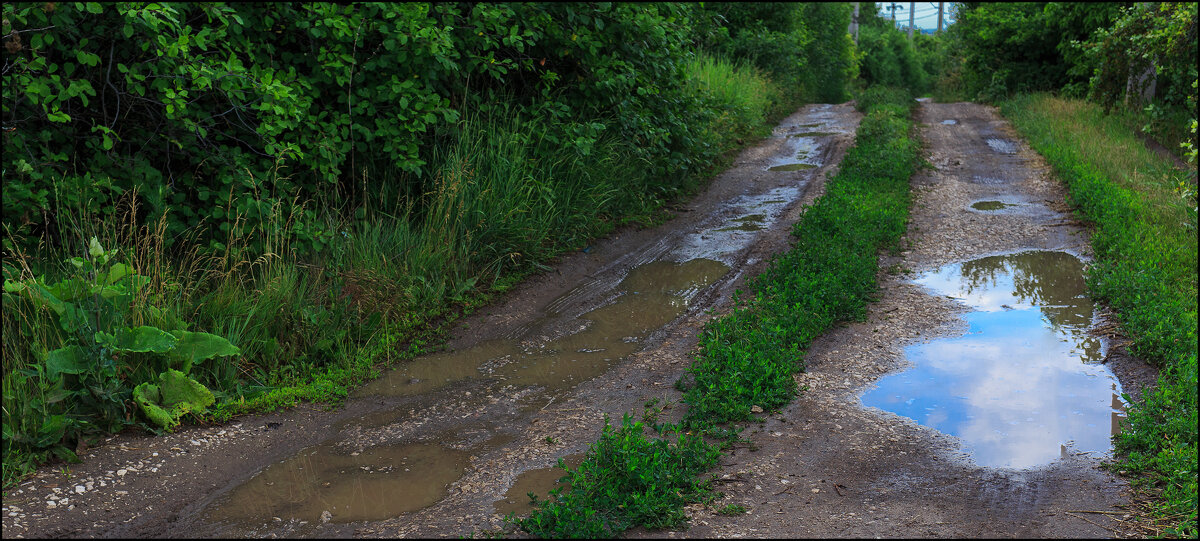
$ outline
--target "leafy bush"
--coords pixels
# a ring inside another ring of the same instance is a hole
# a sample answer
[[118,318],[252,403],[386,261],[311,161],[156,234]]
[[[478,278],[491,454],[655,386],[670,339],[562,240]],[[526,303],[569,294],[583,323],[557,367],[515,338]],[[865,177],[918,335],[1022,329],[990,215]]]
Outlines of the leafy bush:
[[[489,111],[502,91],[523,109],[555,120],[548,138],[585,154],[604,130],[632,143],[659,182],[677,182],[697,167],[696,154],[704,145],[692,132],[701,110],[683,95],[681,63],[686,59],[688,7],[674,4],[386,4],[182,4],[12,3],[4,6],[5,43],[12,66],[4,74],[4,145],[6,247],[31,247],[64,222],[59,209],[136,191],[151,221],[166,214],[171,238],[204,223],[213,236],[241,225],[274,233],[285,228],[299,251],[326,249],[334,234],[304,202],[334,200],[351,210],[365,201],[368,172],[401,171],[402,193],[425,193],[429,180],[429,155],[464,111]],[[286,225],[267,221],[270,215],[291,216]]]
[[[44,277],[4,280],[3,302],[7,317],[18,311],[26,316],[6,331],[6,339],[28,346],[43,356],[31,363],[5,357],[4,455],[6,459],[20,452],[40,452],[50,448],[59,458],[73,459],[72,444],[85,434],[117,431],[134,423],[131,402],[134,387],[162,372],[171,372],[202,394],[209,391],[185,375],[196,364],[218,356],[235,356],[241,352],[224,338],[208,333],[186,331],[186,324],[148,303],[144,289],[151,279],[134,273],[131,266],[117,261],[117,251],[106,250],[92,236],[87,256],[68,259],[76,273],[67,279],[49,285]],[[58,347],[49,350],[54,341],[26,343],[37,331],[29,327],[57,323]],[[178,423],[179,411],[164,420],[142,405],[151,420],[164,427]],[[172,330],[168,332],[154,325],[136,324],[137,320],[147,318]],[[212,403],[210,392],[207,404],[198,404],[195,410]]]

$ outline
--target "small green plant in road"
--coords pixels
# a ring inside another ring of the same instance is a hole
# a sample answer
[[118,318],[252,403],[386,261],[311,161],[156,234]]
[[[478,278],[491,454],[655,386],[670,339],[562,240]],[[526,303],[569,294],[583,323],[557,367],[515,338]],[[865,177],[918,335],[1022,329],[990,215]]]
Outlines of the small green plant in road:
[[730,504],[725,506],[724,506],[717,510],[718,515],[733,516],[749,512],[747,508],[739,504]]
[[715,465],[720,453],[717,447],[705,443],[703,436],[674,432],[674,440],[646,437],[643,422],[634,422],[631,416],[625,415],[620,426],[611,425],[607,419],[600,439],[592,445],[580,466],[569,474],[571,489],[564,493],[561,488],[551,491],[549,500],[541,501],[528,518],[513,520],[526,531],[539,537],[578,538],[608,538],[636,525],[659,528],[675,526],[685,521],[681,506],[711,497],[709,484],[700,480],[699,475]]

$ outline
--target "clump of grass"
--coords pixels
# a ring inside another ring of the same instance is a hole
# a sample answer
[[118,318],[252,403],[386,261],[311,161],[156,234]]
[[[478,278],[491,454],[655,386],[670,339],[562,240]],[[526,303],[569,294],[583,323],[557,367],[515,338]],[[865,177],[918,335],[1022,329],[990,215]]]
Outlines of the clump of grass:
[[657,528],[673,527],[687,520],[681,509],[684,505],[711,497],[710,483],[700,480],[700,475],[715,465],[720,455],[718,447],[705,443],[703,436],[680,433],[677,427],[664,430],[666,436],[675,435],[675,441],[646,436],[644,424],[626,415],[618,428],[606,421],[600,439],[592,445],[580,466],[569,474],[570,490],[564,493],[559,489],[552,490],[549,500],[540,503],[528,518],[515,521],[522,528],[535,536],[563,538],[610,538],[636,525]]
[[744,506],[739,504],[729,504],[717,510],[717,514],[728,516],[734,516],[747,513],[748,509]]
[[1162,368],[1157,387],[1132,406],[1122,432],[1116,437],[1117,449],[1124,454],[1118,468],[1144,474],[1140,484],[1160,493],[1159,515],[1174,524],[1172,535],[1197,536],[1197,223],[1194,172],[1181,172],[1146,148],[1122,119],[1105,116],[1097,105],[1040,94],[1016,97],[1002,104],[1001,110],[1049,163],[1064,182],[1079,216],[1096,225],[1092,241],[1097,259],[1088,272],[1089,290],[1100,300],[1111,305],[1125,332],[1133,339],[1132,351]]
[[717,147],[728,148],[735,139],[766,135],[766,121],[779,113],[791,103],[783,89],[769,79],[765,73],[744,61],[736,62],[720,57],[698,52],[685,66],[688,83],[694,92],[708,102],[707,106],[715,111],[717,115],[705,132],[705,136],[714,142]]

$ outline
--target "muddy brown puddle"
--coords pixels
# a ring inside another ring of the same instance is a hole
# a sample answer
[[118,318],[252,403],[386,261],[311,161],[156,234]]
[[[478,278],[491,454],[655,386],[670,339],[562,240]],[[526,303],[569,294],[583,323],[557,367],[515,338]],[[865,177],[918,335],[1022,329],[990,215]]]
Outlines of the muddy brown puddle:
[[252,522],[269,520],[273,517],[316,523],[325,521],[344,522],[363,520],[381,520],[431,505],[446,495],[447,486],[462,476],[470,453],[432,444],[379,445],[359,452],[340,449],[333,442],[308,448],[295,456],[270,466],[233,491],[229,497],[211,511],[210,518],[223,522]]
[[937,293],[966,303],[973,311],[963,315],[970,328],[964,336],[936,339],[904,348],[906,357],[915,367],[880,379],[876,388],[861,395],[863,405],[889,411],[958,438],[973,460],[980,466],[1020,469],[1048,464],[1068,453],[1107,453],[1123,409],[1120,384],[1106,366],[1099,364],[1104,358],[1104,343],[1090,333],[1096,305],[1086,294],[1082,261],[1067,252],[1033,251],[995,256],[946,266],[915,281]]
[[[570,486],[570,482],[560,482],[568,472],[557,466],[529,470],[519,475],[502,499],[495,502],[494,506],[497,513],[505,515],[511,512],[521,516],[528,515],[534,508],[533,500],[528,495],[532,493],[541,501],[547,500],[551,491],[557,488],[567,490]],[[581,464],[584,458],[584,454],[573,454],[562,459],[565,466],[573,470]]]
[[515,385],[542,386],[549,390],[565,390],[604,372],[615,362],[640,348],[639,342],[654,330],[668,323],[684,311],[695,294],[724,275],[729,267],[722,263],[706,259],[693,259],[682,264],[665,261],[656,261],[633,269],[618,286],[620,293],[616,300],[580,316],[586,327],[578,332],[539,345],[516,339],[491,340],[470,348],[418,358],[366,385],[356,395],[381,395],[398,396],[425,393],[438,389],[452,382],[481,378],[489,378]]
[[972,209],[984,211],[992,211],[1001,210],[1010,207],[1014,207],[1019,205],[995,200],[985,200],[976,202],[970,205]]

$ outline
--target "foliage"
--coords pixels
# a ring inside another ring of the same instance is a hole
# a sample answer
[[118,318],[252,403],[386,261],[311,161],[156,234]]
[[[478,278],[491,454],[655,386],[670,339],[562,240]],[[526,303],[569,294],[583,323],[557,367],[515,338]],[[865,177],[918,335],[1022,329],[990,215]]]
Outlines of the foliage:
[[201,413],[215,401],[213,394],[205,387],[178,370],[169,369],[160,375],[159,383],[155,385],[148,382],[140,384],[132,391],[133,398],[143,412],[152,422],[168,430],[178,425],[181,417],[188,413]]
[[1197,284],[1197,221],[1195,195],[1183,200],[1173,190],[1183,174],[1170,163],[1146,149],[1121,119],[1105,115],[1097,105],[1039,95],[1019,97],[1004,103],[1001,109],[1067,185],[1071,199],[1080,215],[1097,226],[1091,241],[1097,257],[1088,272],[1089,290],[1099,299],[1111,305],[1125,333],[1133,339],[1132,350],[1141,357],[1161,367],[1158,385],[1130,408],[1128,421],[1115,441],[1123,455],[1119,468],[1143,474],[1142,484],[1152,486],[1163,495],[1160,512],[1175,524],[1175,535],[1195,538],[1197,499]]
[[[69,444],[90,433],[117,431],[132,423],[131,388],[157,374],[178,366],[186,374],[192,366],[218,356],[237,356],[241,351],[222,337],[207,333],[186,331],[186,324],[148,303],[144,290],[151,279],[136,273],[130,265],[118,261],[116,250],[105,250],[95,236],[89,242],[87,257],[71,257],[67,262],[75,271],[70,277],[50,285],[44,276],[3,280],[5,312],[19,311],[28,315],[7,338],[23,344],[38,326],[58,324],[58,347],[51,348],[52,341],[30,344],[41,362],[25,363],[25,367],[10,367],[6,357],[6,387],[39,389],[52,395],[33,404],[9,407],[10,396],[6,391],[4,449],[5,457],[20,450],[56,449],[59,456],[71,459]],[[147,317],[173,330],[168,332],[154,325],[137,324],[137,319]]]
[[891,26],[881,28],[871,25],[862,25],[860,29],[859,48],[861,59],[860,75],[867,86],[889,86],[909,88],[915,94],[925,93],[929,86],[929,76],[912,44],[903,33]]
[[[658,180],[678,181],[695,167],[703,144],[691,135],[700,110],[682,94],[682,62],[686,59],[687,7],[673,4],[362,4],[70,4],[4,4],[5,43],[12,66],[4,74],[5,169],[6,173],[5,221],[14,234],[5,241],[29,247],[63,222],[56,205],[106,199],[107,194],[137,192],[151,221],[166,215],[170,239],[203,223],[214,236],[242,226],[288,232],[300,252],[327,249],[334,235],[305,201],[335,200],[352,210],[365,199],[366,172],[401,171],[402,194],[428,191],[430,153],[464,111],[489,110],[502,89],[522,108],[555,120],[549,138],[584,155],[604,130],[632,143]],[[286,223],[268,223],[270,215],[288,216]]]
[[1188,137],[1185,126],[1188,119],[1195,121],[1197,102],[1197,3],[1157,3],[1139,3],[1124,10],[1111,27],[1098,29],[1090,41],[1078,47],[1095,63],[1088,96],[1109,110],[1124,100],[1140,106],[1147,102],[1141,96],[1152,95],[1154,101],[1145,107],[1150,125],[1145,129],[1163,139],[1174,139],[1169,147],[1195,148],[1195,135]]
[[958,20],[949,30],[961,58],[963,83],[968,96],[976,96],[984,100],[999,99],[1013,92],[1060,89],[1066,85],[1086,81],[1090,74],[1078,68],[1074,69],[1070,61],[1087,63],[1087,57],[1074,52],[1071,43],[1088,37],[1097,29],[1109,24],[1119,7],[1116,3],[1073,4],[1069,3],[965,3],[960,7]]
[[[551,491],[549,500],[541,501],[529,517],[516,521],[519,526],[535,536],[561,538],[611,538],[636,525],[657,528],[671,527],[685,522],[682,505],[703,499],[710,493],[709,482],[700,481],[699,476],[716,464],[720,454],[719,449],[706,443],[701,435],[679,434],[677,429],[666,431],[668,436],[675,433],[675,441],[645,436],[643,424],[625,415],[619,428],[612,426],[607,419],[599,440],[591,446],[584,460],[576,470],[568,472],[570,490],[564,494],[561,488]],[[560,458],[559,467],[566,469]]]
[[839,102],[845,99],[845,87],[856,75],[852,40],[846,31],[852,8],[846,3],[747,3],[702,3],[692,17],[698,45],[710,54],[738,61],[746,61],[763,70],[786,88],[795,87],[809,100],[825,102]]

